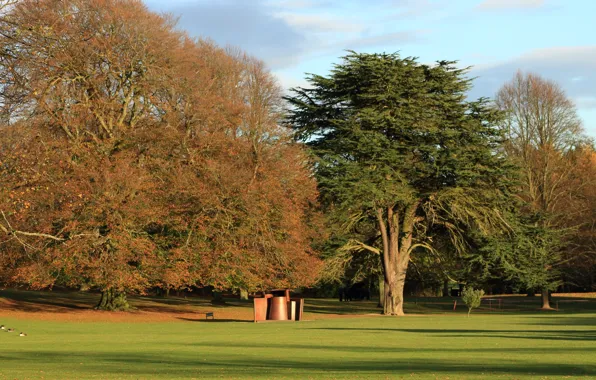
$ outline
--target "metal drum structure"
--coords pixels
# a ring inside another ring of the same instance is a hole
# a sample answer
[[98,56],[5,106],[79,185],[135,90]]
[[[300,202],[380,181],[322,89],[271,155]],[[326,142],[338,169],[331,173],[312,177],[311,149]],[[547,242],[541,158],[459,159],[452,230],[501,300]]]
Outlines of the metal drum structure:
[[273,321],[298,321],[302,320],[304,303],[304,299],[300,298],[290,298],[290,289],[277,289],[263,294],[263,297],[253,299],[254,311],[254,322]]

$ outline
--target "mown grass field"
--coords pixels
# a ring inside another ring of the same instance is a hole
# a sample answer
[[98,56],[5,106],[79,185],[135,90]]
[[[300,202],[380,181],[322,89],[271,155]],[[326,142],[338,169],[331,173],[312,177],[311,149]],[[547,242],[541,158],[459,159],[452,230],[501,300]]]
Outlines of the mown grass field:
[[[307,322],[251,323],[251,304],[234,301],[228,306],[211,307],[205,300],[172,298],[167,300],[144,298],[132,301],[140,310],[132,314],[89,311],[86,305],[95,300],[90,295],[0,291],[0,324],[17,328],[15,333],[0,332],[0,379],[204,379],[208,378],[365,379],[566,379],[573,378],[596,379],[596,299],[573,299],[557,312],[541,312],[534,310],[537,300],[509,297],[505,304],[512,310],[492,311],[485,308],[468,319],[462,307],[453,312],[449,302],[432,304],[428,299],[411,300],[407,309],[418,314],[402,318],[384,317],[368,314],[377,312],[373,302],[340,303],[335,300],[312,300],[307,303]],[[216,319],[207,321],[198,311],[214,310]],[[18,337],[18,331],[27,331],[28,337]]]

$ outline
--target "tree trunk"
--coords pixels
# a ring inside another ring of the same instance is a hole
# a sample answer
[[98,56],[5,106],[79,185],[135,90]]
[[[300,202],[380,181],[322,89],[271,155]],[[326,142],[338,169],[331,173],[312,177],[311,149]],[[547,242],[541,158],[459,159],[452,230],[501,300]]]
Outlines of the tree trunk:
[[392,315],[401,316],[405,315],[403,310],[404,302],[404,290],[407,266],[407,262],[400,262],[395,267],[396,269],[392,279],[384,284],[385,288],[385,294],[384,315]]
[[383,314],[386,315],[395,315],[395,306],[397,302],[395,298],[395,292],[391,292],[395,287],[395,285],[391,283],[386,279],[384,281],[384,291]]
[[212,304],[225,304],[225,299],[224,301],[223,294],[219,291],[213,291],[212,294],[213,295]]
[[377,209],[377,218],[383,242],[383,263],[384,285],[384,294],[383,315],[389,315],[404,316],[404,295],[403,295],[412,239],[413,228],[415,221],[415,214],[419,203],[414,203],[406,207],[401,225],[401,235],[400,232],[400,221],[398,213],[392,207],[388,207],[386,211],[386,223],[385,220],[385,213],[383,209]]
[[449,291],[449,280],[447,279],[446,278],[443,282],[442,298],[443,297],[448,297],[450,296]]
[[541,295],[542,301],[542,309],[548,310],[552,310],[552,307],[550,306],[549,291],[546,289],[542,289]]
[[248,290],[244,288],[240,288],[240,299],[243,300],[247,300],[249,299],[248,294]]
[[384,277],[382,274],[378,276],[379,298],[379,302],[377,306],[377,307],[382,308],[384,307],[385,294],[384,291],[385,286],[384,285]]
[[127,311],[131,309],[130,305],[127,301],[126,294],[123,292],[116,291],[110,288],[106,290],[102,291],[100,300],[95,309],[99,310],[114,311]]

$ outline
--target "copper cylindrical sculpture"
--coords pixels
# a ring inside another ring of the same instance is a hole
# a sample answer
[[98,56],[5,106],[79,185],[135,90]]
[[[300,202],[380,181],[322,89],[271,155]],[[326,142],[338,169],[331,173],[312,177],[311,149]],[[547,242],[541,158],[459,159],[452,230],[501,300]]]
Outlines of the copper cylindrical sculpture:
[[256,322],[261,321],[265,321],[267,318],[267,313],[268,299],[266,298],[254,298],[253,303],[254,301],[254,321]]
[[280,297],[272,297],[270,306],[269,315],[269,320],[288,320],[287,300],[285,296]]

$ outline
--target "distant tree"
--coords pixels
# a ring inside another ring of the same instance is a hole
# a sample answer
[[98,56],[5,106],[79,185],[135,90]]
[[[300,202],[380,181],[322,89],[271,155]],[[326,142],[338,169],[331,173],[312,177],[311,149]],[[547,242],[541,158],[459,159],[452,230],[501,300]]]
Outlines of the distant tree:
[[296,130],[296,138],[310,147],[317,158],[316,171],[323,205],[345,211],[347,224],[372,223],[381,241],[378,246],[355,238],[350,244],[380,255],[384,276],[384,315],[403,315],[403,292],[406,273],[412,255],[420,248],[433,249],[431,237],[426,235],[429,225],[440,224],[448,231],[455,246],[463,250],[462,235],[466,228],[474,228],[484,232],[504,227],[494,206],[508,191],[508,164],[498,152],[501,136],[496,127],[500,114],[492,110],[485,100],[467,102],[465,94],[471,83],[464,78],[465,70],[456,69],[451,62],[442,61],[432,66],[417,63],[413,58],[402,59],[396,54],[366,54],[350,53],[331,72],[329,76],[309,75],[310,87],[293,89],[293,95],[287,98],[291,106],[288,121]]
[[586,145],[572,152],[569,158],[574,163],[568,187],[572,192],[561,206],[560,220],[557,224],[572,227],[564,241],[561,264],[557,266],[561,273],[564,288],[591,291],[596,290],[596,239],[596,154],[593,147]]
[[[522,187],[519,194],[526,204],[526,214],[538,216],[538,227],[548,235],[570,226],[562,223],[568,210],[567,205],[577,192],[578,184],[574,184],[572,180],[574,167],[573,152],[585,142],[580,120],[577,115],[575,107],[558,84],[535,75],[518,72],[513,79],[498,91],[495,102],[498,108],[506,113],[507,117],[502,125],[502,129],[507,139],[504,148],[507,155],[512,158],[521,169],[522,177]],[[552,256],[545,268],[555,268],[560,260],[562,245],[543,246],[539,249]],[[550,308],[548,293],[549,284],[541,285],[543,308]]]
[[514,284],[520,288],[531,291],[538,289],[555,290],[560,284],[560,274],[556,265],[562,260],[557,250],[561,247],[564,231],[544,227],[539,215],[535,214],[531,215],[525,214],[519,209],[514,209],[504,215],[510,228],[506,233],[487,236],[477,239],[478,251],[471,255],[472,261],[484,268],[482,279],[493,277]]
[[473,309],[479,307],[481,303],[482,297],[484,294],[484,290],[480,289],[475,289],[471,287],[465,287],[463,290],[461,295],[462,299],[468,308],[468,318],[472,310]]

